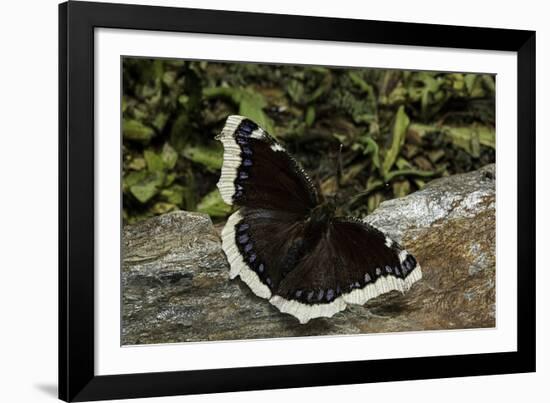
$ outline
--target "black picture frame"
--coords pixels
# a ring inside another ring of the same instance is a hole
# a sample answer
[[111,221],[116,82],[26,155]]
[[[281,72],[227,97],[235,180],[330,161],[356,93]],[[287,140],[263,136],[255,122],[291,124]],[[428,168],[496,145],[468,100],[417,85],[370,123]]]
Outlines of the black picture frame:
[[[82,401],[329,385],[528,372],[535,371],[535,32],[517,30],[297,16],[101,3],[69,2],[59,5],[59,398],[66,401]],[[517,342],[518,350],[514,352],[273,366],[96,376],[94,372],[94,29],[98,27],[301,39],[509,51],[517,52],[518,84],[517,92],[518,118],[517,136],[518,180]]]

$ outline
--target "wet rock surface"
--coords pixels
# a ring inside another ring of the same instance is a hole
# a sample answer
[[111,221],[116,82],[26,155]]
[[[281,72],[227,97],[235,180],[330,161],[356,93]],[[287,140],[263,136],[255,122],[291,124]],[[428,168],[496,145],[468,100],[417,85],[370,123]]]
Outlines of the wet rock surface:
[[362,306],[352,306],[330,318],[317,318],[302,326],[294,317],[281,313],[267,301],[256,296],[239,279],[229,280],[229,271],[219,236],[221,228],[213,226],[209,217],[203,214],[180,211],[159,216],[123,229],[122,298],[122,345],[137,344],[322,335],[495,327],[495,167],[490,165],[477,171],[431,181],[425,188],[406,197],[385,202],[365,220],[385,232],[415,255],[422,267],[423,277],[404,295],[395,291],[382,295]]

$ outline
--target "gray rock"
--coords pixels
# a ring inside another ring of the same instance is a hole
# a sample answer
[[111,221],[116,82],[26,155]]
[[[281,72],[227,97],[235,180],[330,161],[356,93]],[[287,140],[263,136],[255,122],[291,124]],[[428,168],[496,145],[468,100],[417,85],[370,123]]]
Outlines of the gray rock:
[[423,278],[404,295],[394,291],[370,301],[363,306],[352,306],[330,318],[317,318],[302,326],[294,317],[281,313],[267,301],[255,296],[240,279],[228,280],[228,265],[222,250],[219,235],[220,227],[214,227],[208,216],[196,213],[174,212],[126,227],[123,231],[123,265],[122,269],[123,311],[122,344],[164,343],[190,341],[218,340],[422,330],[495,327],[495,195],[494,164],[477,171],[432,181],[424,189],[406,197],[385,202],[365,220],[382,230],[414,254],[422,267]]
[[383,231],[397,242],[401,242],[402,238],[405,234],[414,237],[416,232],[422,232],[425,228],[429,228],[439,222],[451,220],[457,218],[473,218],[483,209],[494,209],[495,195],[495,164],[490,164],[474,172],[437,179],[431,182],[423,189],[405,197],[387,201],[381,204],[378,209],[368,216],[365,221]]

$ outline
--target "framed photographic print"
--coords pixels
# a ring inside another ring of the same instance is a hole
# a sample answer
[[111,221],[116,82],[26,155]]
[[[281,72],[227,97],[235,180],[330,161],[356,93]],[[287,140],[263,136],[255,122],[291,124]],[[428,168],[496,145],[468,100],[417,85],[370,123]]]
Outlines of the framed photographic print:
[[79,401],[526,372],[535,371],[535,32],[526,31],[99,3],[71,2],[60,4],[60,87],[59,398]]

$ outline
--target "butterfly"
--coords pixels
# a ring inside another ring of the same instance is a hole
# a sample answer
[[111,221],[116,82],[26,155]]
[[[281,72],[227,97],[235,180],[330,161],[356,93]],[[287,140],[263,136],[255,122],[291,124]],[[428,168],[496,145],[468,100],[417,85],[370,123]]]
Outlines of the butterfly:
[[228,117],[224,127],[216,138],[222,142],[224,150],[221,174],[217,185],[224,202],[240,207],[228,219],[222,233],[222,247],[230,265],[230,279],[240,277],[256,295],[266,299],[282,312],[292,315],[303,324],[314,318],[329,317],[345,309],[348,304],[363,304],[381,294],[393,290],[406,291],[422,277],[421,268],[414,257],[376,228],[356,218],[336,216],[334,203],[322,201],[312,181],[297,161],[287,152],[283,146],[252,120],[242,116],[233,115]]

